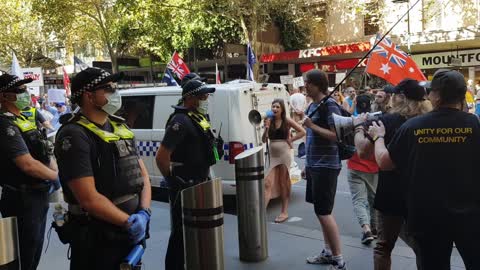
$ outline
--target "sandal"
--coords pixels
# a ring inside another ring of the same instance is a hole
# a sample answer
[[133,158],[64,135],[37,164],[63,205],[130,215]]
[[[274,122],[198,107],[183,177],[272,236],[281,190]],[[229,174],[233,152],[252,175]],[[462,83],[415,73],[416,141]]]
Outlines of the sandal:
[[275,218],[275,223],[282,223],[289,219],[288,214],[287,216],[283,216],[283,217],[280,215]]

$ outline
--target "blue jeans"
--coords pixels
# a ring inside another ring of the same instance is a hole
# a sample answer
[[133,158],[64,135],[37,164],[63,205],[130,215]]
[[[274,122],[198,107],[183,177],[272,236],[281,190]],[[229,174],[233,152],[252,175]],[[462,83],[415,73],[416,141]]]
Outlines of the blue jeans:
[[0,200],[0,212],[3,217],[17,217],[20,249],[21,270],[35,270],[40,260],[43,246],[47,214],[49,205],[48,198],[48,190],[43,190],[17,191],[7,188],[2,188],[2,196]]
[[375,228],[376,223],[376,219],[375,210],[373,206],[378,180],[378,174],[369,173],[348,169],[348,181],[351,193],[354,212],[361,226],[366,225],[371,225],[372,228]]

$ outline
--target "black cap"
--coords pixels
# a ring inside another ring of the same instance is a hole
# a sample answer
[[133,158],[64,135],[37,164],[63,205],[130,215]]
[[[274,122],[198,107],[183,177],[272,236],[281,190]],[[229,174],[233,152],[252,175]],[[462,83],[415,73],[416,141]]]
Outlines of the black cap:
[[436,91],[440,92],[441,98],[446,102],[456,102],[465,98],[467,88],[464,76],[460,72],[453,70],[443,69],[436,71],[431,82],[431,91]]
[[393,93],[400,94],[404,94],[407,99],[420,101],[424,100],[424,98],[426,94],[425,88],[419,85],[419,82],[416,80],[407,78],[407,79],[402,80],[398,85],[394,87],[394,89]]
[[14,75],[8,74],[4,73],[6,74],[1,75],[0,78],[0,92],[16,92],[15,90],[20,86],[32,82],[33,80],[32,78],[22,79],[21,79]]
[[211,87],[209,87],[203,82],[199,80],[193,79],[189,81],[182,87],[182,98],[184,98],[190,96],[196,96],[215,92],[215,88]]
[[80,98],[85,91],[90,91],[94,90],[97,86],[111,82],[116,82],[123,78],[123,73],[111,74],[103,69],[90,67],[80,72],[73,77],[71,81],[71,101],[76,104]]
[[389,84],[388,84],[383,87],[383,91],[390,94],[395,93],[395,89],[394,86],[393,86]]
[[201,77],[197,74],[192,72],[183,77],[180,83],[181,87],[182,87],[189,81],[195,79],[193,80],[198,80],[202,82],[203,82],[207,79],[203,77]]

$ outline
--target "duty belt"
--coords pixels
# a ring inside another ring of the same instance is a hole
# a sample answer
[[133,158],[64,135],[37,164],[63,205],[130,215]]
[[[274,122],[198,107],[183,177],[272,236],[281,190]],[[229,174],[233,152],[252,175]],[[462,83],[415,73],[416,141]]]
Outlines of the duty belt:
[[8,184],[4,185],[4,188],[19,192],[24,191],[48,191],[50,187],[50,184],[46,183],[39,183],[37,184],[20,184],[15,186],[9,185]]
[[[112,203],[115,205],[119,205],[129,201],[136,198],[139,195],[137,194],[129,194],[122,196],[112,200]],[[71,214],[76,215],[87,215],[89,214],[85,211],[83,209],[80,205],[76,204],[68,204],[68,210]]]

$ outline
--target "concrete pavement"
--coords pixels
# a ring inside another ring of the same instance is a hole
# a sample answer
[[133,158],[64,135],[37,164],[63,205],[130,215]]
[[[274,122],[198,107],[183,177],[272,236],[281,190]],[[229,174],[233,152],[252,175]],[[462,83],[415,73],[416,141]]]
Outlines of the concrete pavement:
[[[307,228],[291,225],[295,223],[276,224],[268,222],[269,258],[261,263],[243,263],[239,259],[237,232],[237,217],[226,213],[224,229],[225,253],[225,269],[260,269],[264,270],[295,269],[302,270],[327,269],[327,266],[311,265],[305,264],[305,258],[320,251],[324,244],[322,232],[317,229]],[[164,258],[169,235],[169,209],[168,204],[161,202],[152,202],[153,214],[151,224],[151,238],[148,242],[148,248],[144,256],[145,269],[164,269]],[[359,237],[342,236],[343,251],[350,270],[364,270],[373,269],[372,247],[361,246]],[[68,269],[67,251],[68,247],[61,244],[55,232],[52,231],[49,248],[43,255],[38,270],[53,270]],[[392,270],[416,270],[414,253],[407,247],[399,246],[394,249]],[[452,256],[452,270],[463,269],[463,264],[459,256]],[[49,225],[52,220],[51,216],[52,210],[49,211]]]

